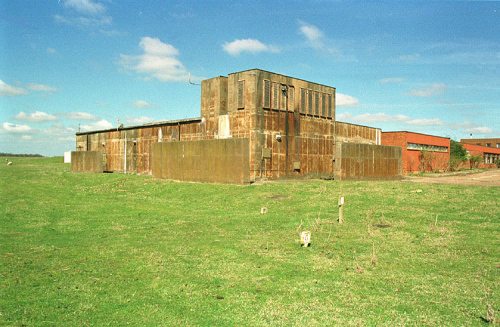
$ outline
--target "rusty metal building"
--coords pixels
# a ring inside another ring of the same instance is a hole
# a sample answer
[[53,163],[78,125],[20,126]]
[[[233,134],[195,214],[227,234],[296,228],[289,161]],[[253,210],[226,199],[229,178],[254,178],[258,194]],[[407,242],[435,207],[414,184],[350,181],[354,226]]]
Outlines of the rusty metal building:
[[[77,133],[76,151],[72,153],[72,171],[102,171],[150,174],[158,178],[210,182],[243,183],[266,179],[274,179],[286,176],[317,176],[355,178],[401,178],[401,156],[395,152],[388,156],[387,147],[380,146],[382,130],[335,121],[335,88],[257,69],[253,69],[204,80],[201,84],[201,117],[105,130]],[[341,151],[344,143],[366,144],[357,150]],[[352,157],[341,161],[336,152]],[[380,160],[375,164],[375,156]],[[346,166],[352,164],[356,169]]]

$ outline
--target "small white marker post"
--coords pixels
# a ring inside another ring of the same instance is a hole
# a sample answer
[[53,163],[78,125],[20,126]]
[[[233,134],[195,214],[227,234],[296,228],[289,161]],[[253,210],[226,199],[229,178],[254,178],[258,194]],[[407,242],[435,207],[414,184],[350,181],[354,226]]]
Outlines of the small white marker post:
[[311,235],[310,231],[303,231],[301,234],[301,245],[304,247],[308,247],[311,239]]
[[339,223],[343,223],[343,210],[344,200],[344,196],[340,196],[338,200],[339,212]]

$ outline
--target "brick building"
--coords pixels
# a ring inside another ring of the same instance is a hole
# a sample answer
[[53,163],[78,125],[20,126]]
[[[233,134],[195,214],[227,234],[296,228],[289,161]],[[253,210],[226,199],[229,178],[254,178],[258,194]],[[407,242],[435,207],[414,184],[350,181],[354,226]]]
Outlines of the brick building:
[[500,148],[500,138],[480,139],[475,139],[469,138],[471,139],[462,139],[461,138],[460,143],[465,144],[479,145],[483,146],[496,148]]
[[[74,171],[102,171],[151,174],[155,177],[208,182],[231,182],[242,183],[265,179],[273,179],[285,176],[336,176],[340,179],[363,178],[399,178],[401,174],[401,154],[398,148],[380,146],[381,129],[343,123],[335,121],[335,88],[257,69],[253,69],[201,81],[201,117],[105,130],[77,133],[77,151],[72,153],[72,167]],[[364,147],[353,147],[347,143],[364,145]],[[342,159],[337,155],[344,153]]]
[[[500,160],[500,148],[495,148],[487,146],[472,144],[462,143],[462,145],[467,151],[469,158],[473,156],[476,157],[480,157],[481,159],[477,168],[496,168],[496,163],[495,165],[496,160]],[[473,168],[469,159],[461,165],[467,168]]]
[[382,132],[381,143],[384,145],[398,146],[402,148],[402,156],[403,174],[408,174],[413,172],[428,171],[445,171],[448,167],[450,156],[450,139],[436,136],[404,131],[398,131],[396,132]]

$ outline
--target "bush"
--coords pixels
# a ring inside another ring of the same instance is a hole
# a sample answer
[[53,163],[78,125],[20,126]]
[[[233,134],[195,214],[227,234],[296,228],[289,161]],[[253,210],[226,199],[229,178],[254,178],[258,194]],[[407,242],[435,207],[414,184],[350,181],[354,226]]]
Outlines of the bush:
[[463,161],[464,160],[452,157],[451,157],[449,161],[448,170],[454,172],[458,171],[462,168],[461,167]]
[[494,163],[498,169],[499,167],[500,169],[500,159],[496,159],[494,162]]
[[477,168],[479,165],[482,159],[481,156],[471,156],[469,160],[470,160],[471,169],[472,168]]
[[468,158],[467,150],[462,146],[462,144],[453,140],[450,140],[450,155],[451,157],[463,160],[467,160]]

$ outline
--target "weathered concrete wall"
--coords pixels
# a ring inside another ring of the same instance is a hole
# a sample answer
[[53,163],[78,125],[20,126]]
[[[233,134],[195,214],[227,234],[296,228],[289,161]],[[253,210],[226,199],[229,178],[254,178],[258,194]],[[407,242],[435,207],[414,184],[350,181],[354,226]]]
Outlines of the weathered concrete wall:
[[108,165],[105,171],[144,174],[151,174],[151,163],[152,159],[151,146],[154,142],[158,142],[160,134],[164,142],[177,141],[200,140],[204,135],[207,139],[214,137],[213,133],[206,136],[204,122],[200,119],[192,119],[188,120],[171,121],[162,123],[125,128],[84,133],[79,133],[76,140],[78,152],[85,151],[99,151],[105,153],[107,156]]
[[338,143],[336,147],[335,176],[335,180],[399,180],[402,176],[402,149],[398,147],[350,143]]
[[152,145],[153,162],[152,163],[152,173],[153,177],[158,178],[171,179],[183,181],[218,183],[234,183],[241,184],[250,182],[249,157],[249,140],[246,138],[229,138],[220,140],[207,140],[184,142],[159,142]]
[[72,172],[102,173],[106,170],[106,156],[102,152],[98,151],[72,151],[71,154],[71,166]]
[[250,144],[250,171],[252,180],[267,179],[273,179],[286,176],[294,176],[310,174],[333,175],[333,159],[335,148],[335,128],[334,124],[335,106],[335,88],[290,77],[260,70],[249,70],[228,75],[228,106],[227,110],[230,121],[232,137],[248,137]]
[[163,136],[163,142],[222,139],[227,138],[243,138],[248,140],[250,180],[273,179],[287,176],[312,175],[333,175],[336,145],[339,141],[378,144],[380,130],[363,126],[335,122],[335,88],[257,69],[253,69],[207,80],[202,81],[201,92],[201,118],[166,122],[102,131],[77,133],[77,151],[101,151],[107,154],[108,162],[107,171],[147,174],[152,174],[152,166],[157,159],[153,154],[152,146],[159,141],[159,131]]
[[339,142],[362,143],[380,145],[381,143],[381,129],[364,126],[341,122],[336,121],[336,141]]

